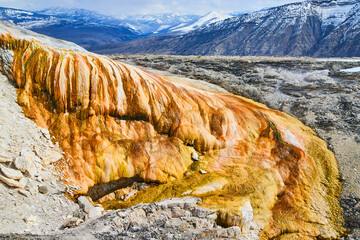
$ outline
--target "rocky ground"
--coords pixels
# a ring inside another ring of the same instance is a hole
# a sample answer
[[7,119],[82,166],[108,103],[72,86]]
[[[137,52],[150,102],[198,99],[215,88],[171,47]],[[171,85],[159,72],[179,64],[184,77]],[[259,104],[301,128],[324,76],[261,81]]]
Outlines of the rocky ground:
[[296,117],[316,131],[320,137],[326,141],[338,160],[343,186],[340,202],[344,210],[345,225],[350,231],[349,239],[356,238],[360,239],[360,161],[360,101],[360,86],[359,82],[360,76],[360,59],[329,59],[258,57],[211,57],[189,56],[141,55],[109,55],[113,59],[139,66],[166,75],[176,74],[179,81],[184,77],[201,80],[221,86],[229,92],[247,97],[263,103],[272,108],[283,111]]
[[222,228],[216,225],[216,211],[210,210],[197,207],[197,204],[201,203],[201,199],[189,197],[179,198],[170,199],[150,204],[141,204],[127,209],[111,211],[98,218],[86,222],[79,227],[72,229],[68,229],[57,233],[41,235],[3,235],[3,239],[13,239],[13,237],[19,237],[16,239],[65,239],[69,240],[74,239],[82,239],[86,240],[99,239],[198,239],[238,239],[242,240],[249,239],[258,239],[257,234],[259,229],[248,234],[242,234],[239,227]]
[[62,158],[62,151],[55,145],[51,142],[49,132],[45,129],[40,128],[33,122],[23,116],[22,109],[16,102],[16,92],[15,88],[4,75],[0,75],[0,189],[0,234],[5,233],[47,233],[58,229],[67,218],[73,216],[73,213],[79,211],[79,206],[63,195],[67,189],[59,180],[60,176],[51,164]]

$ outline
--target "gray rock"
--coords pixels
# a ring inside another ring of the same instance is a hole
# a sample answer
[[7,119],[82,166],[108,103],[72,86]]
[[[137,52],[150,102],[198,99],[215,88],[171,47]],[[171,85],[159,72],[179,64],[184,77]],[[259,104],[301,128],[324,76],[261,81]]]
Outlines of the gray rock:
[[359,211],[360,211],[360,201],[355,205],[355,209]]
[[16,168],[20,170],[21,172],[25,173],[29,172],[30,168],[30,164],[28,160],[21,156],[20,157],[16,157],[14,163]]
[[149,186],[145,183],[140,184],[137,188],[139,191],[143,190],[147,188],[149,188]]
[[47,186],[45,185],[41,185],[38,187],[38,191],[43,194],[45,194],[49,192],[49,190]]
[[177,206],[175,207],[174,207],[171,209],[172,217],[176,218],[185,217],[189,217],[191,215],[189,211],[187,211],[183,208],[181,208]]
[[216,220],[217,219],[217,215],[215,211],[213,214],[209,214],[206,218],[210,219],[211,220]]
[[127,219],[133,224],[139,225],[140,224],[146,224],[147,222],[147,217],[146,212],[140,207],[138,207],[134,209],[127,215]]
[[161,201],[154,203],[155,206],[158,206],[162,208],[169,208],[178,207],[187,209],[191,209],[201,203],[203,201],[199,198],[193,197],[185,197],[183,198],[172,198]]
[[30,193],[31,195],[35,195],[38,191],[38,187],[35,182],[31,179],[29,179],[28,184],[27,182],[26,188]]
[[241,231],[239,227],[237,226],[232,226],[234,227],[227,228],[228,236],[228,238],[232,239],[236,239],[240,237],[241,235]]
[[[62,224],[63,216],[72,216],[74,212],[78,211],[79,205],[69,200],[61,193],[55,193],[59,189],[54,186],[50,186],[50,182],[45,184],[49,187],[49,192],[54,192],[54,194],[36,194],[38,191],[38,184],[33,177],[29,177],[27,173],[23,173],[24,176],[19,181],[6,177],[0,169],[0,175],[4,177],[0,182],[0,230],[1,240],[6,234],[13,233],[10,238],[30,238],[21,234],[25,233],[38,234],[50,234]],[[46,149],[56,149],[51,142],[43,137],[36,123],[24,116],[21,108],[17,102],[17,95],[15,85],[12,78],[10,80],[0,73],[0,101],[6,103],[6,107],[0,107],[0,164],[12,169],[16,169],[14,162],[16,157],[24,157],[19,155],[20,149],[27,149],[31,152],[36,150],[36,155],[42,158],[41,153],[46,151]],[[35,155],[33,163],[40,175],[43,172],[50,172],[54,170],[53,166],[43,166]],[[37,221],[31,224],[31,219],[27,218],[28,224],[24,220],[24,218],[33,215],[37,215]],[[61,211],[56,212],[52,209],[61,206]],[[34,189],[33,196],[31,195],[30,190],[31,185]],[[1,70],[4,63],[0,59]],[[33,235],[32,239],[41,238]],[[7,187],[8,184],[18,188]],[[11,62],[8,68],[11,69]],[[66,236],[62,239],[69,239]],[[0,58],[4,57],[0,53]],[[8,182],[6,184],[2,180]]]
[[189,226],[189,224],[185,221],[179,218],[174,218],[167,220],[165,224],[165,227],[170,228],[182,228],[182,229],[190,227]]
[[83,196],[79,196],[77,200],[79,205],[84,211],[85,212],[89,214],[89,213],[94,207],[92,203],[88,198],[89,197]]
[[217,211],[213,210],[212,210],[201,208],[194,208],[192,211],[193,216],[200,218],[205,218],[209,215],[213,214]]
[[42,156],[41,157],[45,165],[50,165],[48,164],[54,163],[62,159],[63,158],[63,154],[59,151],[54,149],[47,149],[47,150],[42,152]]
[[100,216],[104,213],[104,209],[101,207],[94,207],[90,209],[87,215],[88,219],[92,219]]
[[[183,198],[173,198],[150,204],[141,204],[125,209],[121,209],[103,214],[103,209],[100,207],[93,207],[85,218],[91,220],[82,223],[82,218],[69,216],[67,220],[62,225],[63,228],[74,228],[70,231],[64,231],[51,234],[51,238],[58,239],[68,239],[70,235],[75,239],[112,239],[115,237],[121,239],[214,239],[223,238],[230,239],[253,240],[258,239],[259,228],[254,230],[248,234],[242,235],[239,227],[224,228],[217,226],[215,218],[197,217],[194,215],[204,216],[210,213],[214,214],[215,210],[210,210],[199,208],[198,210],[197,204],[201,203],[201,200],[193,197],[187,197]],[[196,214],[191,215],[189,210],[184,210],[185,206],[190,206]],[[80,199],[81,202],[86,200]],[[81,223],[81,227],[75,228],[80,225]]]
[[75,217],[73,217],[65,221],[62,225],[63,228],[74,228],[78,226],[84,222],[82,219]]

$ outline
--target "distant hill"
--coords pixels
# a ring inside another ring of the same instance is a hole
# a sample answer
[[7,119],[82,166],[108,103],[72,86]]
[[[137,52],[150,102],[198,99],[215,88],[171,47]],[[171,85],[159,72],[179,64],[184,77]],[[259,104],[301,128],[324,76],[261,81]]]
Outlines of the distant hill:
[[223,21],[213,23],[189,32],[185,35],[154,37],[150,38],[111,44],[90,48],[90,50],[99,53],[149,53],[191,55],[236,55],[299,56],[328,57],[343,57],[360,56],[360,3],[356,0],[335,0],[331,1],[325,0],[316,0],[289,4],[239,16],[230,18]]

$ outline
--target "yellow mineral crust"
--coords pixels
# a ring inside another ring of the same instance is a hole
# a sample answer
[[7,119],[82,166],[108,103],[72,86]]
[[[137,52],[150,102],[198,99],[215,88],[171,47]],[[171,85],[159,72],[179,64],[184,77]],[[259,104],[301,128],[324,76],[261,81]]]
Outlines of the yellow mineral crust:
[[[297,239],[315,238],[336,239],[343,233],[341,211],[337,198],[341,189],[336,159],[325,143],[309,128],[296,119],[281,112],[272,110],[263,105],[242,97],[221,93],[208,92],[188,86],[170,82],[163,77],[98,55],[57,48],[37,41],[24,40],[3,34],[0,38],[0,48],[14,52],[11,74],[18,87],[18,100],[27,115],[39,125],[48,129],[58,142],[69,160],[67,171],[82,188],[78,193],[86,193],[89,187],[99,183],[105,183],[123,178],[141,177],[144,181],[162,183],[157,186],[143,190],[134,197],[120,206],[109,202],[108,207],[127,206],[142,202],[151,202],[175,196],[195,195],[203,199],[202,206],[219,210],[225,216],[238,213],[244,202],[249,201],[254,210],[254,219],[263,229],[260,234],[262,239]],[[198,153],[200,161],[193,161],[190,156],[194,152]],[[204,175],[198,170],[206,170]]]

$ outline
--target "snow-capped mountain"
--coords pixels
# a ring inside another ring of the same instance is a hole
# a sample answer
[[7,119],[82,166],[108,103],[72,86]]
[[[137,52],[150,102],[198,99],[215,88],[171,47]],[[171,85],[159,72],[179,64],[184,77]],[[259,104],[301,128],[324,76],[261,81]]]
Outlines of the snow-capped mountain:
[[188,25],[193,23],[197,21],[201,16],[195,15],[185,15],[174,13],[170,14],[146,15],[140,15],[125,17],[120,18],[124,26],[127,26],[143,34],[164,34],[172,32],[171,29],[176,27],[180,25]]
[[[58,18],[53,16],[44,15],[29,11],[9,8],[4,8],[0,7],[0,19],[3,20],[8,21],[15,24],[26,28],[39,27],[56,24],[59,24],[62,20]],[[66,20],[70,22],[72,21],[68,20]]]
[[[48,15],[50,12],[42,11],[37,12],[7,8],[0,8],[0,19],[10,22],[36,32],[46,35],[65,40],[71,41],[86,48],[97,45],[100,45],[135,39],[140,37],[138,33],[131,29],[122,25],[110,24],[107,22],[112,22],[110,18],[100,14],[79,12],[79,14],[71,17],[71,13],[60,15]],[[84,15],[87,14],[88,18]]]
[[101,45],[142,38],[149,36],[181,34],[203,27],[208,24],[223,20],[233,15],[212,12],[204,16],[173,13],[169,14],[126,16],[118,17],[108,16],[97,12],[84,9],[74,8],[65,8],[57,7],[55,8],[49,8],[37,11],[31,11],[7,8],[0,8],[0,18],[36,32],[62,39],[72,41],[86,48]]
[[234,15],[223,13],[213,11],[203,16],[195,15],[183,15],[175,13],[169,14],[153,15],[133,16],[122,18],[124,25],[136,30],[144,34],[182,34],[203,27],[208,24],[220,21],[235,16],[235,13]]
[[170,32],[173,32],[186,33],[191,31],[205,26],[209,24],[221,21],[235,16],[236,15],[231,15],[229,14],[213,11],[201,17],[194,22],[191,22],[187,24],[183,23],[171,28],[170,27]]
[[123,16],[117,17],[107,16],[97,12],[84,9],[74,8],[69,9],[58,7],[56,8],[50,8],[38,11],[35,13],[48,15],[67,19],[78,20],[100,24],[111,26],[125,26],[135,31],[139,34],[143,35],[172,34],[185,33],[204,26],[207,24],[226,19],[236,15],[231,15],[218,12],[211,12],[203,16],[197,15],[173,13],[161,14],[153,15],[153,14],[129,16]]
[[180,36],[154,39],[143,39],[115,45],[93,48],[100,53],[111,52],[134,53],[162,53],[187,55],[191,54],[202,55],[274,55],[329,57],[360,56],[360,0],[309,0],[303,2],[288,4],[226,19],[222,21],[213,23]]
[[37,11],[36,12],[36,13],[45,15],[52,16],[63,19],[69,19],[79,21],[81,21],[94,24],[98,24],[108,26],[113,26],[117,27],[119,26],[123,26],[123,21],[117,18],[110,16],[105,15],[98,12],[84,9],[76,8],[68,8],[57,7],[53,8],[49,8]]

